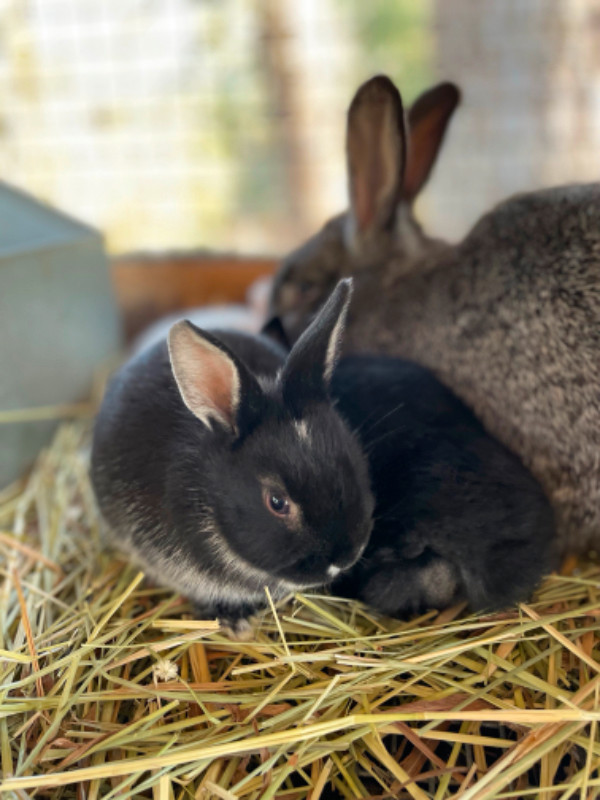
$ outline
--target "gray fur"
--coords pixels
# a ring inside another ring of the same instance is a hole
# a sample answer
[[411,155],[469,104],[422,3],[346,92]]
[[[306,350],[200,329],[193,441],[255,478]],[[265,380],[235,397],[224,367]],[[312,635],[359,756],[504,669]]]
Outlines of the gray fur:
[[[452,246],[426,237],[410,213],[410,205],[401,200],[394,230],[381,230],[366,253],[347,243],[345,214],[330,221],[323,230],[286,260],[275,282],[271,311],[279,316],[293,341],[340,275],[354,275],[355,295],[345,334],[345,351],[386,353],[409,358],[430,369],[477,413],[489,431],[519,456],[541,484],[553,504],[562,550],[584,551],[600,543],[600,184],[568,186],[511,197],[483,217],[460,245]],[[415,247],[415,235],[422,245]]]

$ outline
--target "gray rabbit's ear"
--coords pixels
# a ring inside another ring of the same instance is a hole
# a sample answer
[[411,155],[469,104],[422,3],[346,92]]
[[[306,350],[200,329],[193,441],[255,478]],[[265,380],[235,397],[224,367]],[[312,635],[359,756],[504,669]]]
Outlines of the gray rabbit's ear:
[[238,436],[246,432],[255,424],[261,410],[263,394],[255,378],[224,344],[211,335],[195,327],[188,321],[182,320],[171,327],[168,338],[169,353],[173,374],[183,401],[190,411],[210,429],[215,422]]
[[352,279],[348,278],[340,281],[321,310],[293,347],[283,369],[281,377],[284,403],[289,407],[296,418],[300,418],[305,408],[314,403],[328,400],[330,380],[341,351],[342,336],[352,292]]
[[427,181],[438,154],[450,121],[460,100],[460,91],[454,84],[446,82],[436,85],[419,96],[408,111],[409,133],[408,156],[401,196],[406,202],[412,202]]
[[387,76],[379,75],[364,83],[358,90],[350,106],[348,114],[346,144],[351,216],[353,238],[359,241],[371,234],[376,234],[393,226],[395,219],[396,208],[402,189],[406,159],[406,138],[402,100],[397,88]]

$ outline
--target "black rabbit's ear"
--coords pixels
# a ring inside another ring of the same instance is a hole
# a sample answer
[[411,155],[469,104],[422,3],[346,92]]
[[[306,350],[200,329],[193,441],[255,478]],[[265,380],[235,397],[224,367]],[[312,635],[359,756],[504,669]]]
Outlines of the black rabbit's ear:
[[398,89],[388,77],[379,75],[364,83],[358,90],[350,106],[348,113],[346,146],[351,215],[354,237],[359,241],[367,235],[374,235],[393,226],[397,204],[401,194],[406,160],[406,138],[402,100]]
[[278,316],[274,316],[261,328],[261,334],[267,337],[282,347],[289,352],[291,347],[288,337],[280,317]]
[[189,321],[182,320],[171,327],[168,338],[169,354],[174,376],[182,398],[189,410],[210,429],[215,422],[238,436],[251,425],[260,412],[262,392],[255,378],[239,360],[216,338],[192,325]]
[[402,199],[412,202],[426,182],[437,157],[451,118],[460,100],[460,91],[453,83],[441,83],[426,91],[417,98],[408,112],[409,130],[409,140],[408,157],[402,191]]
[[321,310],[293,347],[286,361],[281,377],[284,403],[291,409],[294,416],[300,418],[306,405],[327,400],[330,380],[341,349],[343,330],[352,292],[352,278],[341,280]]

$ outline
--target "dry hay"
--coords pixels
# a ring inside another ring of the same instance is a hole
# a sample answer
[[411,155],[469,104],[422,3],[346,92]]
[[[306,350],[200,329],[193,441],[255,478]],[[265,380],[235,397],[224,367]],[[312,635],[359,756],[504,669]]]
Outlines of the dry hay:
[[150,798],[157,800],[216,798],[408,798],[595,797],[600,790],[598,733],[600,568],[591,563],[567,575],[550,577],[531,603],[506,614],[482,617],[464,616],[459,608],[402,622],[377,618],[357,604],[320,595],[303,595],[262,614],[252,642],[231,642],[210,622],[188,620],[186,602],[169,592],[147,586],[137,572],[99,549],[97,519],[87,474],[88,422],[64,424],[26,482],[0,496],[0,695],[1,791],[14,798]]

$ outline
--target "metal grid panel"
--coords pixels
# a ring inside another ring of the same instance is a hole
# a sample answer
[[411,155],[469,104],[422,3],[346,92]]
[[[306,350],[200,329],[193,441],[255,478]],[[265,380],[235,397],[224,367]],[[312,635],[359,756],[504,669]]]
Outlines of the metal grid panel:
[[407,100],[438,77],[457,80],[463,90],[463,100],[431,182],[419,205],[419,212],[434,234],[460,236],[487,207],[511,192],[549,184],[599,177],[600,161],[600,0],[426,0],[369,0],[104,0],[0,0],[0,167],[3,177],[106,231],[111,249],[206,246],[229,250],[279,252],[293,245],[346,203],[343,139],[345,109],[357,84],[375,71],[387,71],[397,80]]
[[369,73],[369,56],[362,52],[359,2],[270,0],[259,4],[246,0],[6,0],[0,4],[0,93],[4,100],[0,126],[0,167],[3,177],[105,230],[112,249],[206,245],[228,249],[277,250],[292,243],[344,203],[345,184],[342,145],[344,111],[355,83]]

